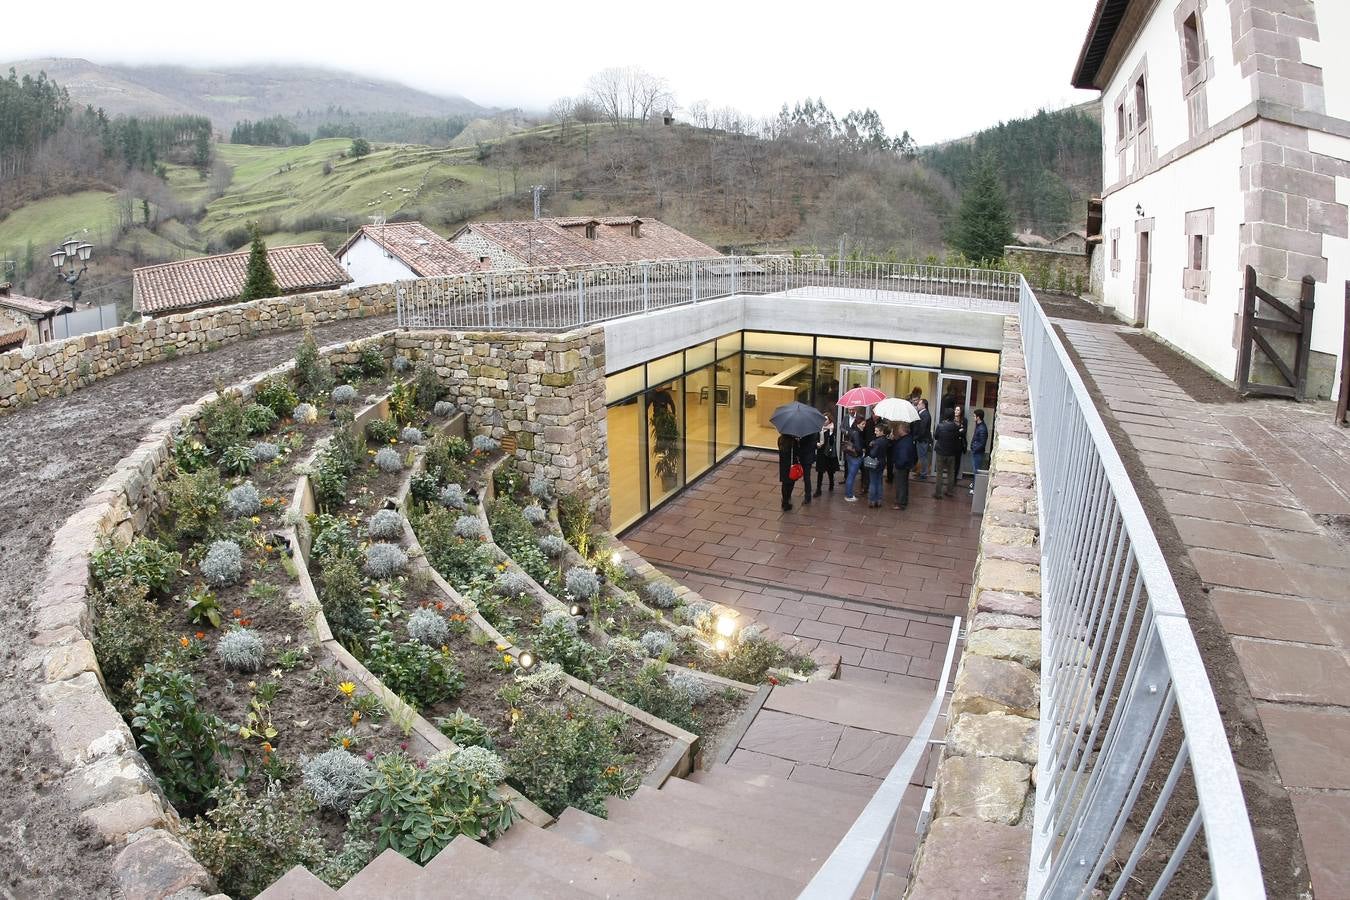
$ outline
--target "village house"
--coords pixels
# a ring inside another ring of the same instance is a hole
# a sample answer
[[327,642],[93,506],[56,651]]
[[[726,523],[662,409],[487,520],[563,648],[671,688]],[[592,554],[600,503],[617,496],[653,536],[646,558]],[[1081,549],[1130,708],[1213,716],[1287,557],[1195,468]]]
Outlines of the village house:
[[393,282],[398,280],[459,274],[472,271],[481,267],[476,260],[466,255],[439,234],[419,222],[401,222],[365,225],[352,234],[335,255],[337,260],[351,278],[353,287]]
[[[1350,54],[1350,3],[1340,0],[1291,3],[1274,0],[1172,0],[1158,5],[1135,0],[1099,0],[1071,82],[1077,87],[1102,91],[1104,167],[1103,206],[1099,248],[1103,303],[1121,317],[1146,328],[1226,380],[1241,382],[1240,361],[1249,353],[1253,371],[1273,366],[1260,346],[1243,340],[1245,269],[1252,266],[1257,286],[1298,311],[1303,278],[1313,279],[1316,307],[1311,323],[1308,395],[1329,396],[1337,379],[1344,332],[1344,292],[1350,269],[1346,200],[1350,199]],[[1272,304],[1261,304],[1260,319],[1281,316]],[[1276,350],[1289,350],[1295,340],[1275,337]]]
[[[133,270],[133,308],[143,315],[152,317],[237,301],[245,285],[249,250],[203,257],[139,268]],[[322,244],[312,244],[271,248],[267,252],[268,261],[283,295],[340,288],[351,283],[351,278]]]
[[68,301],[48,301],[12,293],[11,283],[0,283],[0,352],[53,339],[54,320],[56,315],[71,311],[74,307]]
[[579,216],[503,222],[483,222],[467,224],[450,238],[455,247],[482,266],[494,268],[588,265],[660,259],[683,259],[706,258],[720,255],[714,248],[658,220],[633,216]]

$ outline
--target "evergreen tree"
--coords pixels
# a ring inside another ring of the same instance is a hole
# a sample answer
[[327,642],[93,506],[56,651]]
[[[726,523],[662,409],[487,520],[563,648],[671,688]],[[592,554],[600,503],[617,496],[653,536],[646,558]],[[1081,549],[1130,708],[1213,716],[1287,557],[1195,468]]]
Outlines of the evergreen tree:
[[267,258],[267,248],[256,223],[250,225],[252,236],[252,240],[244,287],[239,299],[241,302],[278,296],[280,292],[278,284]]
[[1002,259],[1004,246],[1012,243],[1013,237],[1006,199],[992,154],[985,154],[980,157],[963,192],[951,244],[969,259],[975,261],[993,261]]
[[358,137],[353,140],[350,149],[350,155],[355,158],[361,158],[367,155],[371,152],[371,148],[370,144],[366,139]]

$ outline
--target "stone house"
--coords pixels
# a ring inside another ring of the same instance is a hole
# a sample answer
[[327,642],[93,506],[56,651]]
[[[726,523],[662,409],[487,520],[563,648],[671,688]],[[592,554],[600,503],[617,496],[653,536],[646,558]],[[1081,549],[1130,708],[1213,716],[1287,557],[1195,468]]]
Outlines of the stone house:
[[67,301],[48,301],[24,296],[13,292],[11,282],[0,283],[0,351],[53,340],[54,319],[56,315],[72,311],[74,307]]
[[[249,251],[203,257],[133,269],[133,308],[143,315],[152,317],[238,301],[246,280]],[[334,289],[349,285],[353,280],[322,244],[313,244],[268,248],[268,261],[283,295]]]
[[418,222],[368,224],[357,230],[335,254],[338,262],[350,275],[354,288],[406,279],[461,274],[480,268],[480,264],[433,230]]
[[1082,254],[1086,252],[1087,242],[1087,235],[1082,231],[1072,230],[1064,233],[1048,242],[1046,246],[1050,249],[1067,253]]
[[588,265],[655,260],[707,258],[721,255],[712,247],[658,220],[633,216],[586,217],[580,216],[504,222],[483,222],[466,224],[450,239],[456,248],[485,267],[500,268]]
[[1350,4],[1342,0],[1171,0],[1158,4],[1135,0],[1098,0],[1072,79],[1074,87],[1100,90],[1103,109],[1102,299],[1121,318],[1140,324],[1226,380],[1236,381],[1243,310],[1244,267],[1253,266],[1259,286],[1297,307],[1302,277],[1315,279],[1317,304],[1311,327],[1310,393],[1330,394],[1344,335],[1344,286],[1350,275],[1346,198],[1350,196],[1350,54]]

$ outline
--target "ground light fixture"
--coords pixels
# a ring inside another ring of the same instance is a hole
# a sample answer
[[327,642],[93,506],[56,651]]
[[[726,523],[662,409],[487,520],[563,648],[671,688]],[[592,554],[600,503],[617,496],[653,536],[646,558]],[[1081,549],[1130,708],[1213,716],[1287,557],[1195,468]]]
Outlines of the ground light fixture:
[[569,606],[569,614],[576,618],[581,618],[585,616],[587,611],[584,605],[574,602]]
[[521,671],[527,671],[533,667],[536,661],[533,652],[529,650],[522,650],[517,658],[518,666]]
[[736,623],[735,618],[729,615],[723,614],[718,617],[716,624],[716,630],[718,635],[723,638],[730,638],[734,636],[736,631]]
[[610,560],[612,564],[616,567],[620,565],[622,558],[620,552],[614,551],[611,555]]

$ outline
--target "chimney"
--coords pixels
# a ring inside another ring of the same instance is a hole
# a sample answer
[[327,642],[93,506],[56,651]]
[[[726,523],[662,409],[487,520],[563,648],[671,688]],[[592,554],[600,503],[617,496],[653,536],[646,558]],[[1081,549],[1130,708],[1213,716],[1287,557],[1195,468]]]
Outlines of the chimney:
[[630,225],[630,233],[633,238],[641,238],[641,219],[635,219]]

